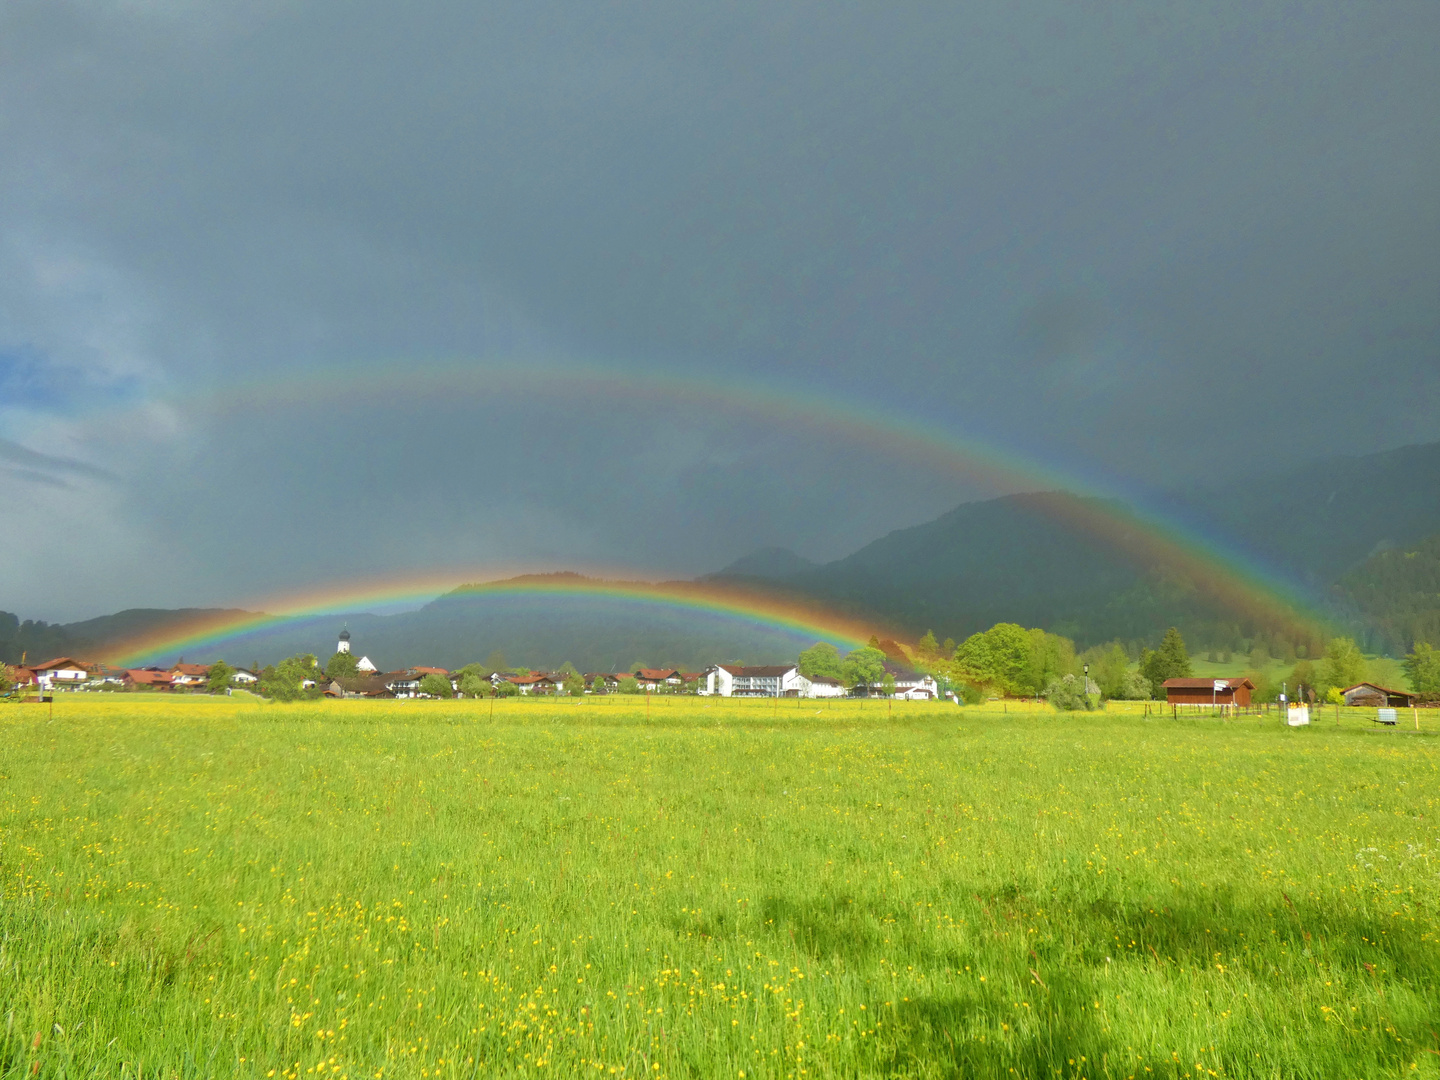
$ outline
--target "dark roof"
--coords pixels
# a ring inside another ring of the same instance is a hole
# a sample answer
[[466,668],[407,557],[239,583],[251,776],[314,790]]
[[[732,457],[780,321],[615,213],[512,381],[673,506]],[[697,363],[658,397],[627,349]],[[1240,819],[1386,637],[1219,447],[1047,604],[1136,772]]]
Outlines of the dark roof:
[[347,628],[343,628],[339,635],[339,640],[344,641],[349,641],[351,636]]
[[1346,694],[1363,687],[1369,687],[1386,695],[1406,697],[1416,697],[1417,695],[1413,692],[1386,688],[1375,683],[1367,681],[1362,681],[1341,691],[1342,694]]
[[1215,682],[1223,682],[1231,689],[1236,689],[1242,686],[1248,686],[1252,691],[1255,687],[1252,681],[1244,677],[1225,678],[1221,679],[1207,678],[1186,677],[1165,680],[1163,686],[1167,688],[1184,689],[1213,689]]

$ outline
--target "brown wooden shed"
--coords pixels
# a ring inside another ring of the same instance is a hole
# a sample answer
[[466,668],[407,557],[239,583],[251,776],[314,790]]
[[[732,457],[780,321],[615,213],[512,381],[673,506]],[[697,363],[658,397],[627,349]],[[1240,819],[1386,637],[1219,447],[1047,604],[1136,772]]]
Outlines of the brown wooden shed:
[[1247,677],[1221,679],[1203,678],[1172,678],[1164,682],[1168,703],[1194,705],[1250,705],[1254,685]]
[[1347,706],[1412,708],[1416,702],[1416,695],[1403,691],[1383,687],[1373,683],[1363,682],[1341,691]]

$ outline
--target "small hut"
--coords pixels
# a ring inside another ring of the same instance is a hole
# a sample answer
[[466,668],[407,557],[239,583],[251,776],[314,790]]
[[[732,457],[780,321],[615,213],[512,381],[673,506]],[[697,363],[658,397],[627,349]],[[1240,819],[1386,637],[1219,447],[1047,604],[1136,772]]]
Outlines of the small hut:
[[1251,705],[1251,693],[1255,688],[1252,681],[1244,677],[1214,679],[1208,678],[1172,678],[1164,682],[1168,703],[1175,705]]
[[1347,706],[1402,708],[1412,708],[1416,702],[1416,695],[1409,692],[1387,688],[1368,682],[1362,682],[1341,691]]

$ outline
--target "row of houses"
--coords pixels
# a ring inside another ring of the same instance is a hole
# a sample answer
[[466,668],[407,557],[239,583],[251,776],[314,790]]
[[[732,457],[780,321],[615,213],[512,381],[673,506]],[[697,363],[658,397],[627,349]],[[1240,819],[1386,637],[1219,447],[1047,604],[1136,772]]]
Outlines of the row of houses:
[[[584,693],[598,694],[618,692],[625,681],[632,679],[641,692],[691,693],[724,697],[837,698],[847,696],[878,696],[887,692],[882,682],[850,689],[834,678],[801,675],[796,665],[767,665],[714,664],[699,672],[641,667],[628,672],[592,672],[581,675]],[[21,685],[32,683],[47,691],[55,688],[189,690],[209,686],[209,665],[178,663],[168,668],[152,667],[125,669],[60,657],[42,664],[16,670]],[[327,682],[322,689],[327,696],[339,698],[416,698],[428,696],[421,688],[428,676],[437,676],[449,683],[452,693],[460,693],[461,675],[439,667],[419,666],[381,673],[367,656],[358,659],[356,676]],[[537,671],[493,671],[480,677],[494,688],[505,682],[524,696],[574,692],[575,674]],[[884,675],[895,687],[889,692],[894,698],[914,700],[936,699],[940,692],[934,678],[886,661]],[[257,672],[236,668],[230,680],[233,686],[248,687],[260,681]],[[337,645],[338,653],[351,653],[349,629],[341,631]],[[326,681],[319,670],[302,684],[308,689]]]
[[[58,657],[40,664],[14,666],[17,686],[34,686],[46,692],[56,689],[130,689],[147,688],[163,690],[194,689],[208,685],[209,665],[178,663],[170,667],[121,668],[67,657]],[[236,669],[231,679],[232,684],[244,687],[258,682],[258,675],[246,669]]]
[[[480,676],[494,687],[507,682],[522,696],[572,693],[567,683],[579,677],[587,694],[618,693],[623,680],[633,679],[642,692],[690,693],[727,697],[837,698],[853,695],[856,691],[831,678],[803,676],[795,665],[752,666],[714,665],[700,672],[684,672],[678,669],[637,669],[632,672],[592,672],[575,675],[553,672],[494,672]],[[325,690],[325,695],[338,698],[416,698],[426,696],[420,687],[427,675],[439,675],[449,681],[452,692],[460,692],[460,675],[439,668],[416,667],[380,675],[333,681]],[[928,700],[939,697],[939,687],[932,677],[887,664],[886,671],[895,681],[895,699]],[[884,692],[880,683],[858,691],[861,696],[877,696]]]

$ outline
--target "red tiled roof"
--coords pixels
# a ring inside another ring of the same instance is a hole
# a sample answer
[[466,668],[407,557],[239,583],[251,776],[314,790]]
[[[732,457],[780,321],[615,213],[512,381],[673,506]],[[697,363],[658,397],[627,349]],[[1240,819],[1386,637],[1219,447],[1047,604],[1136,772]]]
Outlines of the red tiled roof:
[[635,677],[651,680],[663,680],[679,674],[678,670],[672,669],[650,669],[640,668],[635,673]]
[[37,671],[61,668],[82,668],[88,670],[88,665],[69,657],[59,657],[41,664],[30,665],[31,671]]
[[171,668],[172,673],[193,676],[198,676],[202,677],[208,675],[210,669],[208,665],[190,664],[178,663]]
[[169,672],[152,671],[141,669],[131,669],[126,672],[127,677],[131,682],[143,685],[159,685],[168,684],[174,682]]

